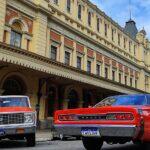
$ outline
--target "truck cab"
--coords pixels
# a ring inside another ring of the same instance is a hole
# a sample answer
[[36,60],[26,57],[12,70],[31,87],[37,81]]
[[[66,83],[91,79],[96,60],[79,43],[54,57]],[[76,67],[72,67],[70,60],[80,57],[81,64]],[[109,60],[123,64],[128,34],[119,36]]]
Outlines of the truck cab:
[[31,147],[35,146],[36,142],[35,136],[36,130],[36,113],[31,107],[29,97],[25,96],[0,96],[0,140],[7,138],[7,139],[14,140],[26,140],[27,142],[27,146]]

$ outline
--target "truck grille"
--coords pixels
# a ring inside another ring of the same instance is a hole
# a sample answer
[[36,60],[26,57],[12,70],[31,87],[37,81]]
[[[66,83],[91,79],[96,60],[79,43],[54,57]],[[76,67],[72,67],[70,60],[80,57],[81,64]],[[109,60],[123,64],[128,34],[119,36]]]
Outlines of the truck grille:
[[17,113],[15,114],[0,114],[0,125],[4,125],[15,124],[23,124],[24,122],[24,114],[22,113]]
[[78,116],[78,119],[81,120],[106,120],[106,115],[82,115]]

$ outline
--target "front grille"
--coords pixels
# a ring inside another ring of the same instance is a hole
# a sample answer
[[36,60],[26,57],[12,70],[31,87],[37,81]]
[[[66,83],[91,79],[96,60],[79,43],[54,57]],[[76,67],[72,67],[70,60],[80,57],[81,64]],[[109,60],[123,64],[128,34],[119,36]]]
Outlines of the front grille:
[[78,118],[80,120],[106,120],[106,115],[79,115]]
[[23,124],[24,122],[24,114],[22,113],[16,113],[14,114],[0,114],[0,125],[4,125],[15,124]]

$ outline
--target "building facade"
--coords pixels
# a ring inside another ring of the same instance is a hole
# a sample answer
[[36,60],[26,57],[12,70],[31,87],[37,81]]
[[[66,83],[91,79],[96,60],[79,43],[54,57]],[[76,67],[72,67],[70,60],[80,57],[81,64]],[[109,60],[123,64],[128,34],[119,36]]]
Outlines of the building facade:
[[103,12],[94,5],[88,0],[6,0],[0,0],[0,95],[27,95],[30,97],[32,106],[38,111],[38,118],[40,119],[42,126],[46,125],[46,120],[51,120],[54,110],[61,109],[83,107],[87,107],[94,104],[107,96],[119,94],[144,93],[150,93],[150,43],[146,36],[145,30],[137,31],[135,23],[132,19],[128,21],[125,29],[120,26]]

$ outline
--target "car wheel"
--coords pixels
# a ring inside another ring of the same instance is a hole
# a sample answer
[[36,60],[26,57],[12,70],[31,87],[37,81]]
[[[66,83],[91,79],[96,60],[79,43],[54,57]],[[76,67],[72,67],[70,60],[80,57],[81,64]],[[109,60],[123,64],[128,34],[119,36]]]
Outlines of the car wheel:
[[35,133],[33,134],[28,134],[30,135],[26,136],[27,144],[28,147],[33,147],[37,144],[36,143]]
[[61,141],[65,141],[67,139],[63,134],[59,134],[59,137]]
[[82,137],[82,141],[84,146],[86,150],[93,150],[94,147],[94,150],[100,150],[103,145],[103,140],[100,138],[96,138]]

